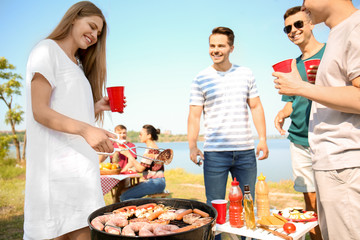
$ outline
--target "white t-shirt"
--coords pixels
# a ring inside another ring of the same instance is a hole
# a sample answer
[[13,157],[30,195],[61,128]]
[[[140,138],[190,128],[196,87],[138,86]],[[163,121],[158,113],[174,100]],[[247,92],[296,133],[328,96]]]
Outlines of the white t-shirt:
[[97,154],[82,137],[52,130],[40,124],[34,120],[31,102],[31,82],[35,73],[40,73],[47,79],[52,88],[50,107],[54,110],[69,117],[93,125],[95,124],[93,99],[90,85],[81,68],[69,59],[55,41],[47,39],[40,42],[32,51],[28,60],[26,76],[26,89],[27,97],[26,120],[27,139],[26,156],[26,177],[24,223],[24,239],[50,239],[87,226],[87,217],[95,210],[105,205],[101,189]]
[[[311,111],[309,126],[309,142],[313,155],[313,169],[318,170],[330,170],[356,167],[360,167],[360,115],[341,112],[324,106],[318,103],[313,101]],[[351,81],[360,75],[360,11],[357,11],[335,27],[331,29],[324,54],[317,74],[316,85],[336,87],[343,87],[352,85]],[[353,101],[358,101],[358,99],[353,99]]]
[[195,78],[192,83],[190,95],[190,105],[204,106],[205,143],[204,146],[204,151],[238,151],[254,149],[254,142],[249,120],[247,100],[259,96],[252,71],[248,68],[236,65],[233,65],[228,71],[224,72],[217,71],[211,66],[200,72]]

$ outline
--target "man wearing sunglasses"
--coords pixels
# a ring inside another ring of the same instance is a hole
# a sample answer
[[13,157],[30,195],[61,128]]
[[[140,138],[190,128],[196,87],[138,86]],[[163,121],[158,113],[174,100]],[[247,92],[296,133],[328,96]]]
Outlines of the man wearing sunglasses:
[[[291,124],[288,130],[289,133],[288,138],[290,141],[290,148],[292,163],[294,183],[294,189],[304,194],[305,208],[308,211],[316,211],[316,196],[315,187],[310,150],[308,139],[308,129],[309,117],[312,101],[300,96],[289,96],[283,95],[282,100],[286,103],[283,109],[279,111],[274,121],[276,129],[280,132],[281,135],[285,135],[285,130],[282,128],[286,118],[291,117]],[[314,26],[311,22],[310,17],[306,13],[301,10],[301,6],[299,6],[288,9],[284,15],[284,22],[285,24],[284,31],[290,41],[299,47],[301,54],[296,60],[296,66],[303,81],[308,82],[308,79],[304,63],[305,61],[313,59],[321,59],[325,48],[325,44],[318,42],[315,38],[312,32]],[[311,240],[322,239],[319,227],[316,227],[310,231]]]
[[290,73],[272,73],[278,78],[274,81],[280,94],[290,95],[299,95],[312,100],[309,129],[309,141],[311,149],[316,188],[320,229],[324,239],[360,239],[360,147],[360,42],[360,11],[355,8],[351,0],[305,0],[303,4],[303,10],[310,14],[311,19],[314,24],[324,22],[330,29],[328,41],[316,78],[315,86],[302,81],[295,66]]

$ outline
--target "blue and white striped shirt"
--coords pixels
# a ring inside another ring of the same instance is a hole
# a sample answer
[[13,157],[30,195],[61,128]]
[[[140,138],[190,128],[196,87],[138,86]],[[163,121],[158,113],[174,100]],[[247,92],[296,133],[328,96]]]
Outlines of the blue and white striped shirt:
[[190,105],[204,106],[205,142],[204,147],[204,151],[237,151],[254,149],[254,143],[251,129],[249,119],[247,100],[259,96],[252,71],[248,68],[236,65],[234,65],[226,72],[221,72],[217,71],[211,66],[200,72],[195,78],[192,83],[190,97]]

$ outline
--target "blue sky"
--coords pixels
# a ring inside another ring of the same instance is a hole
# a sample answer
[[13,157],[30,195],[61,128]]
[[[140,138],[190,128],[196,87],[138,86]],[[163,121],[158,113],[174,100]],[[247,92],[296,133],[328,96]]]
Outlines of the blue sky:
[[[249,67],[253,70],[265,112],[268,135],[278,134],[272,122],[284,104],[274,87],[271,66],[275,63],[288,58],[294,58],[301,54],[298,47],[291,43],[283,32],[283,14],[288,8],[302,4],[302,0],[260,0],[250,1],[228,0],[219,1],[211,0],[94,0],[93,2],[102,10],[107,20],[109,31],[107,43],[107,57],[108,75],[107,86],[125,85],[125,94],[128,103],[123,114],[106,112],[104,128],[109,130],[118,124],[124,124],[131,130],[139,131],[144,124],[151,124],[163,131],[170,130],[176,134],[186,134],[189,94],[191,81],[199,71],[212,64],[208,51],[208,37],[214,27],[221,26],[231,27],[235,34],[235,49],[230,58],[231,62]],[[35,1],[19,0],[0,0],[0,55],[8,59],[10,63],[16,66],[15,72],[25,77],[27,58],[33,46],[48,35],[58,23],[68,8],[77,1],[69,0],[39,0]],[[313,32],[319,41],[326,42],[329,31],[325,25],[317,25]],[[10,126],[4,124],[4,117],[6,106],[0,101],[0,130],[9,130]],[[25,90],[22,95],[14,100],[25,109]],[[353,0],[354,5],[359,8],[360,0]],[[25,121],[17,129],[25,129]]]

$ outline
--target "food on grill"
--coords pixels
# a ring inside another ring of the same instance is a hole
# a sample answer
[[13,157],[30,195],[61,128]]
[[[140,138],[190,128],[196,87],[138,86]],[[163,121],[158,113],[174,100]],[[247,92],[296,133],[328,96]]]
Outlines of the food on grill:
[[95,228],[101,231],[104,230],[105,226],[119,227],[123,227],[129,224],[127,218],[120,214],[107,214],[109,215],[105,215],[99,216],[95,218],[91,221],[91,223],[94,227]]
[[194,221],[192,225],[197,226],[202,226],[212,221],[213,218],[211,217],[207,217],[203,218],[200,218],[195,221]]
[[203,218],[209,217],[209,214],[205,212],[198,209],[194,209],[193,212],[194,213],[201,215],[201,217],[205,217]]
[[158,219],[169,220],[175,220],[177,216],[177,214],[173,211],[167,211],[163,213],[158,217]]
[[202,217],[201,216],[200,214],[193,213],[192,213],[185,215],[183,218],[183,220],[185,223],[192,224],[197,220]]
[[130,223],[137,222],[145,222],[149,223],[151,221],[149,219],[145,218],[134,218],[129,220]]
[[159,217],[159,216],[165,212],[165,210],[158,210],[160,211],[156,211],[150,214],[147,218],[148,219],[151,221]]
[[167,225],[163,225],[159,226],[154,229],[154,234],[157,236],[161,235],[172,234],[174,230],[178,229],[179,227],[175,225],[169,224]]
[[213,219],[209,214],[199,209],[179,209],[177,210],[171,207],[160,204],[151,203],[139,206],[129,206],[116,209],[112,212],[97,217],[92,220],[91,224],[95,229],[116,235],[131,236],[157,236],[164,235],[191,230],[192,229],[200,227],[211,222]]
[[178,233],[179,232],[183,232],[191,230],[197,227],[198,226],[193,225],[189,225],[175,230],[172,232]]
[[173,150],[171,149],[166,149],[160,153],[156,158],[158,160],[165,163],[165,164],[169,164],[172,161],[173,157]]
[[185,215],[192,213],[192,209],[188,209],[184,211],[183,211],[177,215],[176,220],[182,220]]

